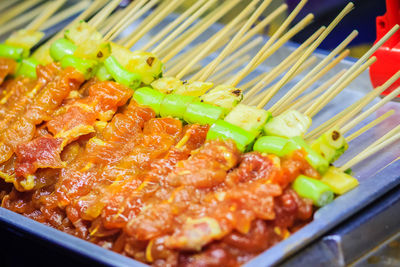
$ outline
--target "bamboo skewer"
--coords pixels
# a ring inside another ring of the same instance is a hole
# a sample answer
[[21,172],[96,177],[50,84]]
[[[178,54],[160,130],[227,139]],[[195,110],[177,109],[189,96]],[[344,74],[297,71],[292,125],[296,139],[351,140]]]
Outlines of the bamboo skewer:
[[282,4],[276,9],[272,12],[259,23],[256,25],[246,33],[240,41],[239,46],[243,44],[245,42],[261,31],[268,25],[273,21],[288,8],[286,4]]
[[[136,21],[147,12],[156,6],[161,0],[151,0],[145,4],[141,9],[126,20],[123,25],[121,25],[119,29],[110,39],[112,40],[116,38],[125,28],[129,27],[132,23]],[[143,20],[133,32],[127,36],[117,41],[116,43],[122,45],[126,47],[130,47],[127,44],[130,38],[133,38],[133,33],[137,30],[144,26],[143,25],[147,23],[160,14],[160,13],[167,4],[168,6],[168,2],[164,1],[157,7],[155,9],[152,13]]]
[[[247,32],[239,41],[236,45],[235,45],[233,50],[237,49],[239,47],[251,38],[258,33],[275,19],[279,15],[287,9],[287,5],[286,4],[282,4],[281,6],[276,9],[259,23]],[[197,79],[207,70],[208,66],[206,66],[198,73],[193,77],[192,76],[192,80],[196,80]],[[219,65],[218,68],[220,68]]]
[[[350,50],[346,49],[348,50],[343,51],[340,55],[321,70],[316,67],[308,73],[313,73],[313,76],[308,77],[308,79],[302,79],[299,83],[297,83],[301,85],[296,87],[297,84],[275,103],[269,110],[274,114],[278,114],[282,112],[282,110],[286,109],[289,104],[292,101],[318,80],[321,78],[331,70],[345,58],[350,54]],[[319,70],[315,72],[312,71],[317,69]]]
[[365,132],[379,124],[391,116],[396,112],[392,109],[393,110],[390,110],[384,114],[366,125],[352,134],[345,138],[347,143],[353,140],[364,133]]
[[82,1],[64,10],[59,12],[54,16],[50,18],[40,26],[39,30],[43,31],[59,23],[84,10],[90,5],[90,1]]
[[[245,34],[234,47],[233,51],[234,50],[241,46],[243,44],[258,33],[268,25],[287,9],[287,4],[283,4],[280,6],[271,13],[266,17],[259,23],[256,25]],[[206,70],[208,66],[205,66],[200,72],[196,74],[196,76],[192,78],[194,80],[201,76]]]
[[373,147],[380,144],[385,140],[394,136],[395,134],[400,132],[400,125],[397,125],[397,126],[393,128],[393,129],[388,132],[381,138],[377,140],[369,146]]
[[[146,17],[142,20],[142,21],[131,33],[117,41],[117,44],[119,44],[126,47],[130,47],[126,44],[130,41],[130,39],[134,38],[137,33],[142,29],[139,28],[144,26],[143,25],[151,23],[151,22],[155,17],[159,16],[162,11],[167,7],[172,3],[171,2],[158,0],[150,0],[150,1],[146,3],[142,9],[137,13],[132,16],[122,27],[122,28],[126,28],[130,25],[145,13],[151,9],[154,8],[154,10]],[[172,4],[176,4],[175,0]]]
[[201,7],[195,12],[184,22],[171,33],[169,34],[167,38],[166,38],[152,50],[152,53],[158,54],[163,48],[174,39],[186,29],[198,18],[208,10],[216,1],[215,0],[211,0],[209,1],[208,1]]
[[90,20],[87,22],[91,25],[96,28],[100,25],[100,23],[114,11],[118,6],[121,0],[113,0],[108,4],[98,13]]
[[[201,60],[210,55],[225,45],[229,42],[231,37],[234,33],[238,31],[243,24],[241,21],[239,24],[235,26],[227,32],[220,30],[214,34],[211,38],[208,39],[208,42],[204,42],[197,45],[192,49],[189,49],[185,52],[176,57],[172,60],[167,62],[167,67],[172,66],[166,73],[166,75],[175,75],[195,57],[199,53],[203,50],[207,48],[209,42],[213,42],[216,39],[220,39],[217,44],[212,47],[200,60]],[[201,73],[204,68],[198,72],[193,76],[192,75],[191,80],[196,80],[194,77]]]
[[256,67],[260,57],[265,53],[268,49],[281,35],[287,28],[293,20],[298,14],[307,2],[309,0],[301,0],[299,4],[296,7],[289,15],[286,19],[278,29],[271,37],[266,43],[259,51],[256,55],[240,73],[233,79],[232,86],[236,87],[245,76],[247,76],[250,71]]
[[[241,58],[232,64],[231,64],[226,68],[212,76],[211,76],[210,80],[214,82],[216,84],[221,83],[221,80],[234,70],[238,68],[247,62],[250,58],[250,56],[248,55]],[[228,78],[229,80],[229,77]]]
[[[376,62],[376,57],[371,57],[367,62],[362,65],[359,69],[354,72],[348,77],[338,86],[326,96],[322,95],[316,102],[320,102],[317,106],[313,104],[305,113],[307,115],[311,117],[313,117],[321,110],[334,98],[345,88],[356,78],[362,73],[366,70],[375,62]],[[318,101],[321,97],[323,101]]]
[[319,100],[314,103],[307,111],[307,113],[312,113],[314,108],[315,109],[318,105],[319,107],[321,103],[331,92],[333,90],[341,83],[350,76],[355,69],[359,68],[363,62],[367,60],[380,46],[384,43],[399,29],[399,25],[396,25],[384,36],[369,50],[351,67],[349,69],[338,81],[319,98]]
[[255,47],[260,44],[263,40],[263,38],[262,37],[258,37],[245,45],[240,49],[239,48],[236,52],[232,54],[225,60],[220,64],[218,66],[215,71],[216,72],[221,71],[221,70],[226,68],[227,67],[234,61],[240,58],[250,51]]
[[43,0],[31,0],[29,1],[23,1],[14,7],[11,8],[6,11],[8,12],[3,12],[2,16],[0,18],[0,25],[4,24],[5,23],[28,10],[33,7],[37,4],[41,2]]
[[377,103],[364,112],[344,126],[342,128],[342,132],[345,133],[354,127],[378,109],[393,99],[398,95],[400,94],[400,88],[395,89],[397,90],[392,91],[389,95],[385,96],[382,100]]
[[143,5],[148,1],[146,0],[134,0],[123,10],[122,10],[120,15],[116,19],[115,21],[111,21],[110,24],[113,25],[110,29],[106,31],[104,36],[103,38],[105,41],[113,39],[111,37],[115,34],[119,35],[119,30],[124,28],[121,27],[131,18],[131,17],[135,15],[135,16],[139,9],[143,7]]
[[4,25],[1,25],[0,30],[0,35],[2,35],[23,25],[24,25],[36,17],[42,12],[43,8],[43,7],[47,5],[47,3],[43,4],[42,4],[34,9],[28,13],[20,16]]
[[185,38],[180,42],[181,38],[177,40],[177,45],[171,44],[172,48],[162,59],[163,62],[167,62],[175,56],[185,47],[195,39],[202,33],[207,29],[216,21],[223,16],[236,5],[240,1],[236,0],[226,2],[211,13],[198,23],[199,25],[193,32],[189,32],[188,36],[182,35],[181,37]]
[[345,16],[353,9],[354,4],[350,2],[329,25],[321,35],[317,39],[304,53],[296,63],[291,68],[277,84],[271,89],[269,94],[256,106],[260,108],[265,106],[270,100],[281,88],[286,82],[300,66],[313,52],[343,18]]
[[[220,41],[223,36],[222,34],[227,33],[237,25],[250,14],[253,10],[255,5],[257,4],[258,0],[253,0],[244,10],[229,23],[221,30],[220,31],[221,36],[218,37],[208,42],[204,48],[190,60],[190,61],[176,76],[176,78],[181,79],[185,74],[189,68],[200,60],[206,55],[207,55],[212,48],[213,47]],[[196,79],[200,81],[202,80]]]
[[257,93],[263,88],[270,83],[275,79],[293,64],[294,64],[306,48],[320,36],[325,29],[323,26],[312,35],[296,49],[285,59],[277,66],[265,75],[263,79],[257,82],[255,78],[253,80],[245,84],[244,87],[249,87],[256,83],[256,85],[244,95],[244,101],[248,99],[252,96]]
[[186,10],[176,19],[165,27],[147,42],[141,49],[141,50],[146,51],[148,50],[154,45],[158,42],[175,28],[181,23],[184,21],[201,6],[203,5],[206,0],[199,0],[201,1],[196,1],[191,7]]
[[[205,71],[198,79],[200,81],[204,81],[208,79],[213,73],[217,67],[222,61],[225,57],[229,55],[233,51],[234,51],[238,42],[249,29],[252,25],[259,17],[262,13],[270,4],[272,0],[264,0],[261,4],[245,23],[239,31],[235,35],[232,39],[216,58],[208,65]],[[257,4],[260,0],[253,0],[251,3]],[[247,6],[248,9],[251,4]]]
[[123,9],[116,10],[109,16],[103,21],[100,23],[98,31],[104,36],[107,32],[111,30],[111,28],[115,25],[126,15],[127,10],[128,6],[127,8]]
[[0,2],[0,13],[1,11],[0,15],[3,15],[3,11],[7,9],[11,6],[15,4],[21,4],[17,2],[20,2],[18,1],[4,1]]
[[314,18],[314,14],[309,14],[305,17],[280,38],[261,56],[257,62],[257,64],[253,66],[250,70],[250,72],[252,71],[263,62],[271,56],[280,48],[294,36],[301,31],[306,27],[312,22]]
[[69,28],[71,27],[82,20],[84,20],[90,16],[103,6],[105,0],[95,0],[89,7],[71,22],[66,26],[65,26],[63,30],[60,31],[44,44],[43,46],[48,46],[56,40],[60,38],[64,34],[64,30]]
[[349,120],[357,114],[367,105],[374,99],[380,95],[384,91],[392,85],[396,80],[400,78],[400,72],[395,74],[382,85],[370,92],[362,98],[354,103],[344,110],[315,129],[306,135],[306,139],[310,139],[321,134],[325,130],[333,127],[336,122],[342,120],[343,124]]
[[[226,60],[224,61],[218,66],[217,71],[219,71],[226,68],[230,64],[244,55],[248,52],[253,48],[262,42],[262,37],[259,37],[250,42],[244,46]],[[166,76],[171,76],[175,74],[175,69],[181,69],[177,67],[183,66],[188,63],[186,61],[191,60],[192,56],[188,55],[184,55],[184,57],[188,57],[188,60],[183,60],[182,64],[177,65],[172,69],[166,72]],[[202,48],[202,46],[200,46],[188,52],[190,52],[194,55],[198,53]],[[210,51],[210,52],[216,50],[221,46],[217,44],[217,46]],[[226,38],[225,38],[222,43],[224,44],[230,40]],[[192,77],[191,80],[197,80]],[[174,66],[174,63],[170,64]]]
[[280,106],[285,105],[285,103],[288,103],[292,101],[301,94],[304,90],[302,92],[300,89],[306,81],[310,79],[319,73],[329,62],[331,60],[345,48],[358,34],[359,33],[355,30],[331,52],[330,52],[328,56],[326,57],[312,70],[297,84],[282,97],[271,109],[272,112]]
[[[181,46],[179,51],[178,49],[177,54],[186,48],[180,44],[185,41],[187,45],[189,44],[209,28],[212,24],[208,23],[211,19],[214,23],[215,22],[222,17],[229,11],[225,11],[231,9],[240,1],[236,0],[225,2],[220,6],[218,7],[203,18],[199,20],[199,22],[193,25],[158,53],[161,58],[165,56],[172,51],[178,46]],[[220,31],[215,33],[212,38],[216,38]],[[204,47],[207,44],[203,43]]]
[[362,98],[351,105],[333,117],[310,132],[304,137],[309,140],[315,138],[321,134],[325,131],[333,127],[344,118],[345,122],[346,121],[350,119],[360,112],[363,108],[375,98],[379,95],[378,92],[380,90],[374,90],[366,95]]
[[154,0],[150,0],[150,1],[146,3],[140,11],[132,16],[124,25],[123,28],[127,27],[139,18],[145,14],[145,13],[153,8],[152,12],[141,21],[139,25],[126,36],[117,41],[117,43],[126,47],[128,47],[127,43],[133,38],[138,31],[140,31],[140,27],[144,25],[146,23],[150,23],[152,19],[158,16],[164,9],[168,7],[171,8],[171,3],[174,7],[175,1],[172,2],[168,1]]
[[[165,76],[173,76],[177,74],[188,62],[206,46],[206,43],[202,43],[189,50],[188,50],[176,57],[172,60],[167,62],[166,65],[166,69]],[[224,45],[229,41],[229,40],[228,36],[232,33],[227,33],[218,44],[213,47],[206,56],[207,56],[214,52]],[[210,39],[214,39],[216,38],[212,38]]]
[[29,24],[26,27],[27,30],[35,31],[39,29],[41,25],[57,11],[66,1],[67,0],[57,0],[53,2],[48,4],[47,8],[46,6],[46,11],[43,13]]
[[183,3],[184,0],[171,0],[166,7],[162,8],[162,3],[159,8],[150,15],[137,27],[135,31],[133,31],[129,37],[129,39],[125,44],[126,47],[132,47],[137,42],[149,31],[153,28],[159,23],[169,14],[179,6]]
[[352,167],[370,156],[379,151],[390,145],[400,139],[400,125],[385,135],[369,146],[355,157],[340,167],[340,170],[344,171]]
[[316,89],[309,93],[301,97],[297,100],[292,103],[288,108],[301,111],[300,109],[306,105],[306,104],[311,102],[315,97],[319,95],[323,92],[328,88],[345,73],[346,70],[344,69],[331,78]]
[[[298,75],[310,67],[317,61],[317,57],[315,56],[313,56],[308,59],[299,67],[291,78],[287,80],[286,84],[288,83]],[[257,105],[268,93],[269,95],[269,90],[272,88],[268,88],[254,97],[249,102],[248,100],[249,105]]]
[[[183,53],[176,57],[172,60],[167,62],[167,67],[172,66],[168,71],[167,69],[166,76],[175,75],[177,73],[201,51],[209,44],[205,42],[195,46],[195,47]],[[227,32],[223,32],[219,31],[212,36],[209,40],[210,42],[217,38],[220,38],[220,41],[216,42],[218,43],[210,49],[207,54],[205,54],[203,58],[208,56],[219,49],[227,43],[230,39],[230,37],[241,25],[239,24],[231,30]],[[192,77],[192,81],[196,79]]]

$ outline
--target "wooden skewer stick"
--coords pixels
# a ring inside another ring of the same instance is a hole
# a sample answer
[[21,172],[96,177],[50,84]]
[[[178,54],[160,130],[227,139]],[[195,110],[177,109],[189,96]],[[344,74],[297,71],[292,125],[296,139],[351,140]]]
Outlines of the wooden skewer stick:
[[376,57],[371,57],[367,62],[362,65],[359,69],[354,72],[337,87],[325,98],[321,101],[316,101],[321,103],[313,109],[311,111],[311,106],[306,112],[306,114],[311,117],[313,117],[321,110],[334,98],[344,89],[356,78],[362,73],[366,70],[375,62],[376,62]]
[[103,38],[104,41],[110,40],[113,35],[119,30],[120,30],[125,23],[134,15],[138,12],[139,9],[143,7],[143,5],[148,1],[146,0],[134,0],[123,10],[122,11],[118,18],[117,17],[115,21],[110,21],[110,23],[115,23],[105,34]]
[[259,23],[256,25],[246,33],[240,41],[239,46],[243,44],[243,43],[247,41],[255,35],[259,33],[268,25],[273,21],[281,14],[286,11],[288,7],[286,4],[282,4]]
[[[258,17],[270,2],[270,0],[267,0],[248,18],[239,30],[214,60],[203,69],[206,71],[202,71],[201,74],[193,76],[191,80],[205,81],[204,76],[211,66],[216,60],[220,62],[230,51],[233,51],[233,46],[236,46],[237,42],[243,35],[251,25]],[[258,0],[254,0],[249,3],[246,8],[240,12],[240,14],[225,27],[220,31],[227,31],[231,29],[241,21],[245,19],[254,9],[255,5],[260,1]],[[207,54],[209,49],[206,47],[193,57],[193,59],[177,74],[177,78],[184,76],[187,69],[190,65],[195,63],[202,59]],[[214,40],[209,42],[209,46],[213,46],[213,42],[218,42],[218,38]]]
[[[206,46],[206,43],[202,43],[197,45],[193,48],[188,50],[176,57],[172,60],[167,62],[166,67],[166,71],[164,76],[175,76],[188,62]],[[227,37],[229,37],[231,33],[227,33],[226,36],[223,37],[221,41],[216,44],[209,52],[210,53],[205,56],[207,56],[211,54],[227,43],[230,39]],[[214,39],[215,35],[210,39]]]
[[41,25],[59,9],[66,1],[67,0],[56,0],[48,5],[44,13],[43,13],[29,24],[27,25],[26,29],[29,30],[34,31],[38,30]]
[[[364,103],[356,108],[350,110],[349,113],[342,117],[336,124],[339,127],[343,126],[346,123],[362,110],[364,107],[381,93],[391,86],[394,82],[400,78],[400,71],[396,73],[381,86],[380,86],[368,94],[371,95],[366,97],[368,98],[364,101],[368,103]],[[378,105],[377,104],[375,110],[384,104],[385,103]],[[351,128],[344,129],[341,129],[345,131],[346,132],[350,130]],[[390,101],[391,100],[390,96],[386,101]],[[381,102],[385,99],[383,99],[379,101]]]
[[212,81],[216,84],[222,83],[221,82],[221,80],[227,77],[229,73],[238,68],[247,62],[250,58],[250,56],[248,55],[241,58],[232,64],[231,64],[226,68],[212,76],[210,79]]
[[[299,82],[280,99],[271,109],[271,111],[275,111],[277,108],[289,103],[299,96],[306,88],[303,88],[303,84],[316,75],[321,72],[322,69],[338,54],[358,35],[358,31],[355,30],[340,44],[312,70]],[[305,89],[302,92],[301,88]]]
[[[298,75],[310,67],[317,61],[317,57],[316,56],[312,56],[303,63],[300,68],[298,68],[296,72],[294,74],[287,82],[288,83]],[[257,105],[268,93],[268,90],[271,90],[269,89],[267,89],[261,93],[253,98],[250,102],[249,100],[249,104],[253,105]]]
[[23,25],[25,25],[30,21],[36,17],[42,12],[44,7],[47,6],[47,3],[44,3],[34,9],[28,13],[20,16],[4,25],[1,25],[0,30],[0,35],[2,35]]
[[300,66],[313,52],[343,18],[345,16],[353,9],[354,4],[350,2],[329,25],[321,35],[317,39],[304,53],[296,63],[291,68],[278,83],[274,85],[270,92],[256,107],[260,108],[264,107],[270,100],[282,87],[286,82],[294,73]]
[[232,54],[225,60],[220,64],[218,66],[215,71],[216,72],[220,71],[228,67],[234,61],[241,58],[255,47],[260,44],[263,40],[263,38],[262,37],[258,37],[253,40],[245,45],[240,49],[236,51],[236,52]]
[[[272,82],[275,79],[293,64],[295,63],[304,50],[320,36],[325,29],[325,27],[322,27],[312,35],[296,49],[285,59],[277,66],[265,75],[265,77],[260,81],[250,90],[244,95],[244,100],[248,99],[258,92],[268,84]],[[255,83],[255,79],[245,84],[245,87],[250,87]]]
[[[290,61],[288,61],[286,65],[281,63],[283,62],[283,61],[264,76],[266,74],[262,74],[258,76],[264,79],[258,80],[257,86],[259,90],[258,89],[256,94],[251,97],[242,100],[242,103],[254,105],[256,105],[268,94],[267,92],[272,86],[264,90],[263,89],[268,85],[274,82],[275,79],[289,68],[299,59],[300,55],[299,55],[295,57]],[[241,86],[242,90],[247,90],[247,84],[243,85],[245,86]],[[255,78],[248,83],[250,83],[258,79],[258,77]],[[264,78],[270,78],[267,80]],[[262,90],[264,91],[260,92],[258,92]],[[283,67],[280,65],[284,65]]]
[[[225,57],[229,55],[231,52],[235,50],[237,42],[238,42],[249,29],[262,13],[270,4],[273,0],[264,0],[261,4],[256,10],[250,17],[242,27],[235,35],[232,39],[216,58],[211,62],[204,73],[199,77],[199,81],[204,81],[208,79],[213,73],[217,67],[222,61]],[[260,0],[253,0],[251,3],[257,4]],[[251,5],[249,3],[248,7]]]
[[0,18],[0,25],[1,25],[7,22],[12,19],[13,19],[20,14],[24,13],[24,12],[37,4],[43,0],[31,0],[29,1],[23,1],[19,4],[9,9],[5,12],[4,11],[2,15]]
[[95,0],[89,7],[71,22],[55,35],[43,45],[41,46],[47,46],[49,47],[51,43],[63,36],[65,29],[67,29],[71,27],[82,20],[84,20],[90,16],[103,6],[105,0]]
[[[191,60],[176,76],[176,78],[181,79],[192,65],[198,62],[207,55],[212,48],[213,47],[220,41],[223,35],[222,34],[228,32],[241,22],[244,19],[253,11],[255,6],[258,2],[260,0],[253,0],[244,10],[229,23],[220,31],[221,36],[214,39],[208,42],[206,46],[197,54]],[[196,79],[200,81],[202,80],[198,79]],[[247,24],[246,22],[244,26]]]
[[382,143],[383,141],[384,140],[385,140],[394,136],[395,136],[395,134],[400,132],[400,125],[397,125],[397,126],[388,132],[381,138],[377,140],[369,146],[371,146],[372,147]]
[[[374,99],[380,95],[384,91],[388,88],[400,77],[400,73],[396,73],[382,85],[377,88],[373,90],[341,112],[336,115],[306,135],[306,139],[311,139],[321,134],[326,130],[335,126],[335,123],[342,120],[344,123],[351,119],[357,114],[367,105]],[[342,125],[343,123],[339,124]]]
[[185,1],[183,0],[171,0],[165,8],[158,10],[154,11],[153,14],[149,15],[136,29],[136,30],[131,33],[129,37],[129,39],[125,44],[126,47],[132,47],[137,42],[149,31],[153,28],[159,23],[167,16]]
[[[188,44],[194,40],[210,27],[209,20],[217,21],[221,17],[222,17],[227,13],[219,14],[225,9],[220,6],[210,13],[204,17],[197,23],[193,25],[187,30],[184,32],[167,46],[158,53],[159,57],[163,57],[175,49],[179,45],[181,50],[178,51],[177,54],[183,50],[184,50],[185,46],[182,46],[182,41]],[[222,6],[226,4],[228,8],[232,8],[235,4],[239,3],[235,1],[231,1],[225,2]],[[221,30],[217,31],[219,32],[213,34],[213,36],[207,41],[211,41],[211,39],[219,38]],[[204,42],[202,47],[206,47],[207,43],[208,42]],[[234,33],[233,29],[232,31],[229,31],[230,35]],[[245,22],[240,22],[239,25],[243,25],[241,24]],[[239,29],[239,26],[234,27],[237,28]],[[170,64],[170,61],[166,62]]]
[[[145,4],[140,10],[128,18],[124,23],[119,29],[119,30],[110,37],[110,41],[116,38],[125,28],[129,27],[132,23],[136,21],[147,12],[158,4],[161,0],[151,0]],[[170,2],[166,1],[163,1],[157,6],[153,12],[145,18],[131,34],[117,41],[117,43],[126,47],[130,47],[127,44],[132,37],[134,32],[135,33],[136,33],[138,29],[144,25],[145,23],[149,24],[149,23],[152,19],[157,17]]]
[[[231,51],[235,50],[251,38],[258,33],[274,20],[282,13],[287,9],[287,5],[286,4],[282,4],[281,6],[276,9],[259,23],[247,32],[237,43]],[[198,73],[193,77],[192,76],[192,80],[197,80],[203,73],[207,71],[208,68],[211,63],[205,67]],[[220,68],[219,64],[217,68]]]
[[[187,64],[201,51],[208,45],[208,41],[195,46],[193,49],[189,49],[185,52],[181,54],[173,60],[167,62],[167,68],[173,66],[164,74],[167,76],[175,75]],[[230,40],[230,36],[234,34],[241,26],[241,22],[239,25],[235,26],[231,31],[225,32],[219,31],[212,36],[209,40],[210,42],[218,38],[220,38],[216,45],[212,47],[212,49],[208,51],[208,53],[204,55],[204,58],[208,56],[219,49],[226,44]],[[192,77],[192,81],[196,79]],[[199,74],[197,73],[195,76]]]
[[306,27],[312,22],[314,18],[314,14],[309,14],[305,17],[293,27],[273,44],[259,59],[256,65],[255,65],[250,69],[250,73],[252,71],[259,65],[266,60],[271,56],[281,47],[287,42],[294,36],[301,31]]
[[247,76],[250,71],[256,67],[259,61],[259,59],[268,49],[281,35],[287,28],[293,20],[298,14],[307,2],[309,0],[301,0],[299,4],[296,7],[290,14],[278,29],[265,44],[248,64],[240,73],[236,76],[231,85],[235,87],[239,84],[242,79]]
[[39,29],[42,31],[47,29],[59,23],[84,10],[89,6],[90,2],[91,1],[82,1],[68,8],[61,11],[54,16],[53,16],[44,23],[43,23]]
[[[190,50],[189,50],[173,60],[167,63],[167,68],[168,70],[165,75],[168,76],[175,75],[180,70],[196,55],[203,49],[206,44],[207,43],[203,43]],[[245,36],[238,42],[237,47],[239,47],[248,40],[256,34],[263,28],[275,19],[276,17],[287,9],[287,5],[283,4],[264,19],[258,24],[245,34]],[[222,41],[209,52],[209,54],[216,50],[221,46],[227,42],[225,39]],[[204,68],[194,76],[190,79],[195,80],[203,73],[206,68]],[[236,32],[241,26],[239,25],[238,29],[233,29],[232,32]],[[173,67],[168,69],[168,65]],[[215,34],[212,38],[216,38]],[[230,32],[227,36],[232,34]],[[213,41],[210,38],[209,41]],[[220,68],[220,65],[217,67]]]
[[353,140],[364,133],[365,132],[379,124],[391,116],[395,113],[395,110],[392,109],[390,110],[384,114],[366,125],[352,134],[345,138],[347,143]]
[[[347,49],[325,67],[317,72],[313,72],[316,68],[316,67],[308,73],[312,73],[315,74],[307,79],[307,80],[303,79],[299,82],[300,86],[296,87],[297,84],[290,90],[271,107],[270,110],[273,114],[278,114],[285,110],[290,103],[292,101],[296,98],[308,88],[326,74],[350,54],[350,50]],[[304,80],[306,80],[302,83],[300,83]],[[295,90],[292,89],[295,88]],[[282,100],[284,101],[279,101]]]
[[303,107],[307,104],[311,102],[312,100],[323,92],[328,88],[345,73],[346,70],[344,69],[318,87],[318,88],[307,94],[301,97],[297,100],[292,103],[287,109],[292,109],[297,110],[302,112],[301,109]]
[[123,9],[116,10],[109,16],[103,21],[102,21],[98,27],[98,31],[104,36],[107,32],[111,30],[112,27],[118,23],[121,19],[122,17],[123,19],[128,11],[129,13],[128,7],[127,7]]
[[212,0],[208,1],[200,8],[195,12],[185,21],[171,33],[169,34],[167,38],[166,38],[152,50],[152,53],[158,54],[161,50],[167,46],[167,44],[168,44],[178,36],[186,29],[198,18],[208,10],[216,1],[215,0]]
[[313,139],[320,135],[324,132],[331,128],[335,127],[344,117],[346,122],[357,114],[369,103],[379,95],[378,92],[380,90],[373,90],[362,98],[358,100],[354,103],[339,113],[310,132],[304,137],[308,140]]
[[355,118],[350,122],[344,126],[342,128],[342,132],[345,133],[354,127],[369,116],[370,115],[385,104],[393,99],[398,96],[400,92],[400,88],[395,89],[397,90],[392,91],[389,95],[385,96],[382,100],[377,103],[361,114]]
[[[1,2],[0,3],[0,13],[1,11],[0,15],[3,15],[3,11],[7,9],[11,6],[15,4],[17,4],[15,3],[19,1],[3,1]],[[16,3],[19,4],[21,3]]]
[[187,76],[189,76],[197,72],[203,67],[202,65],[198,63],[199,64],[196,64],[193,66],[192,67],[188,72]]
[[[400,139],[400,125],[379,139],[374,143],[369,146],[355,157],[342,166],[341,165],[340,170],[344,171],[348,169],[362,161],[377,152],[392,144],[398,140]],[[391,137],[386,136],[389,134]]]
[[313,104],[307,111],[307,113],[312,113],[314,109],[318,106],[320,106],[321,102],[330,94],[333,89],[334,91],[336,87],[351,75],[354,71],[355,70],[361,66],[361,64],[371,57],[372,54],[384,43],[399,29],[399,25],[396,25],[386,34],[361,57],[356,63],[352,65],[346,73],[333,85],[315,102]]
[[131,16],[137,14],[134,12],[130,12],[133,10],[131,9],[136,9],[136,6],[140,6],[141,9],[148,1],[146,0],[132,0],[126,7],[119,9],[117,9],[104,20],[101,23],[98,28],[99,28],[98,31],[104,36],[116,25],[121,21],[125,21],[131,17]]
[[124,24],[123,28],[125,28],[132,24],[135,21],[150,9],[154,8],[154,10],[150,12],[150,14],[144,18],[136,28],[128,35],[124,37],[117,41],[118,44],[128,47],[127,44],[134,36],[134,34],[138,33],[139,30],[140,32],[140,27],[144,25],[146,23],[150,23],[152,19],[158,16],[164,10],[169,7],[169,8],[173,7],[176,2],[174,0],[173,2],[167,1],[155,0],[151,0],[145,4],[138,14],[134,14],[132,18],[128,18],[130,19]]
[[121,0],[113,0],[108,4],[98,13],[91,19],[87,22],[92,26],[97,28],[103,20],[111,14],[118,6]]
[[159,32],[140,49],[144,51],[150,50],[149,49],[163,38],[180,24],[180,23],[184,21],[199,8],[199,7],[203,5],[206,0],[199,0],[201,1],[196,1],[193,5],[184,12],[176,19],[172,22],[170,23]]
[[[231,63],[245,55],[248,52],[256,46],[262,42],[263,38],[259,37],[250,42],[237,51],[237,52],[233,54],[226,60],[221,63],[216,70],[216,71],[220,71],[226,69]],[[197,81],[197,78],[195,78],[201,71],[194,76],[190,79]],[[229,40],[228,38],[227,40],[223,40],[225,45]],[[194,55],[199,52],[197,51],[193,51],[193,55]]]
[[202,33],[207,29],[216,21],[223,16],[236,5],[240,1],[236,0],[232,0],[225,2],[215,10],[199,22],[199,26],[196,30],[192,32],[187,36],[185,35],[183,40],[179,39],[177,45],[173,44],[171,49],[168,53],[162,60],[164,63],[167,62],[180,52],[180,51],[195,39]]

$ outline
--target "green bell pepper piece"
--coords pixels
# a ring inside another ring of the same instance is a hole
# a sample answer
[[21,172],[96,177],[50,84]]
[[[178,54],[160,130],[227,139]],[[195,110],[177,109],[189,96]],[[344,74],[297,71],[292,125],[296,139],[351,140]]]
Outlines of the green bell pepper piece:
[[292,184],[292,188],[296,191],[299,196],[310,199],[312,200],[314,205],[320,207],[324,206],[332,202],[334,198],[334,194],[330,187],[322,182],[317,180],[303,175],[299,175]]

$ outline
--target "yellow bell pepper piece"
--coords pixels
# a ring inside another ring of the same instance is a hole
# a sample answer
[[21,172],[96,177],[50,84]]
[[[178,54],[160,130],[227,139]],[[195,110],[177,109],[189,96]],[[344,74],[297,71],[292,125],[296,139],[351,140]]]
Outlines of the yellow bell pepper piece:
[[337,194],[341,195],[351,190],[356,187],[359,183],[357,179],[343,172],[337,168],[332,166],[328,168],[328,170],[323,176],[321,180],[321,182],[322,182],[329,186],[335,194]]

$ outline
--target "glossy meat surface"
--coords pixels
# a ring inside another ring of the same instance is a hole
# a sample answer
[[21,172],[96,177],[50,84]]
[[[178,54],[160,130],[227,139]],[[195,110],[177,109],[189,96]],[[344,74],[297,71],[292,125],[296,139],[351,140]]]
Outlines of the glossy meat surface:
[[151,108],[138,106],[131,98],[132,90],[113,82],[84,81],[83,77],[73,69],[61,70],[59,66],[54,64],[37,68],[39,79],[35,81],[24,79],[6,80],[1,86],[4,95],[10,96],[0,104],[0,188],[1,206],[58,229],[140,261],[157,266],[239,266],[288,236],[312,219],[313,209],[310,200],[300,198],[290,187],[290,183],[301,173],[318,178],[318,173],[304,160],[305,152],[300,150],[285,158],[253,152],[241,153],[232,141],[205,141],[209,126],[185,125],[180,120],[172,118],[157,118]]

